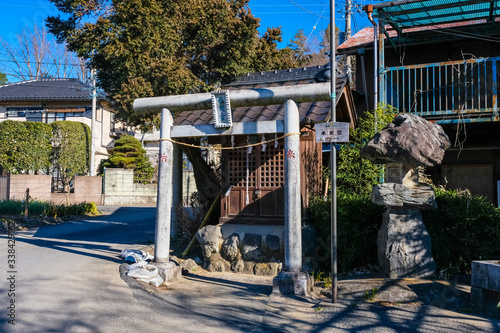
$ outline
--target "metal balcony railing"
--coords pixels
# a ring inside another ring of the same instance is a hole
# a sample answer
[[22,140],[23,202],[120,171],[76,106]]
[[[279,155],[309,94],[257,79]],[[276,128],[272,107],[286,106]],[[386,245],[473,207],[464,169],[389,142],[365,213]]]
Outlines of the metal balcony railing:
[[394,67],[388,68],[382,75],[383,84],[381,93],[381,97],[386,99],[381,101],[391,105],[401,112],[406,112],[418,115],[435,122],[440,123],[487,121],[496,121],[500,120],[498,112],[499,108],[497,85],[500,65],[500,57],[472,59],[467,60]]

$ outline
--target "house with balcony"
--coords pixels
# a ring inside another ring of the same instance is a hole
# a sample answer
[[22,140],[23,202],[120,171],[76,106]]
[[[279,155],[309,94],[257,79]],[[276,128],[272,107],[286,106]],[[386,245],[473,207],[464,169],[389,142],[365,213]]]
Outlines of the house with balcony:
[[[84,123],[91,127],[92,117],[92,87],[76,79],[68,78],[47,78],[0,85],[0,122],[7,120],[20,121],[29,121],[49,123],[61,120],[74,121]],[[113,118],[114,114],[108,104],[103,93],[98,92],[95,115],[94,130],[95,165],[96,169],[102,159],[108,158],[109,150],[113,148],[114,139],[124,132],[125,128],[115,123]]]
[[357,110],[372,110],[377,103],[392,105],[400,112],[415,114],[441,125],[449,136],[452,146],[447,152],[441,166],[428,170],[435,184],[440,184],[450,188],[467,188],[474,194],[482,195],[497,205],[500,201],[500,121],[498,91],[498,83],[500,72],[500,1],[470,0],[449,1],[429,0],[407,0],[386,2],[365,6],[365,10],[373,25],[362,29],[338,47],[338,53],[354,57],[356,66],[355,75],[356,91],[364,95],[357,103]]

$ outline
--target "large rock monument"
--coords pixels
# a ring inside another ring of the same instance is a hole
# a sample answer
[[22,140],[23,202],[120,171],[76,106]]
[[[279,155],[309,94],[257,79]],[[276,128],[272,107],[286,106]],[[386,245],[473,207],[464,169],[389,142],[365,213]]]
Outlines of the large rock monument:
[[400,114],[387,126],[373,137],[363,148],[361,152],[361,156],[377,164],[386,164],[385,182],[374,186],[371,199],[374,203],[387,206],[377,240],[379,261],[383,273],[392,278],[416,278],[434,275],[436,266],[432,254],[430,236],[422,221],[421,209],[437,209],[433,188],[429,185],[422,182],[418,169],[422,167],[439,165],[443,158],[445,150],[450,147],[449,139],[440,126],[429,122],[417,116],[408,114]]

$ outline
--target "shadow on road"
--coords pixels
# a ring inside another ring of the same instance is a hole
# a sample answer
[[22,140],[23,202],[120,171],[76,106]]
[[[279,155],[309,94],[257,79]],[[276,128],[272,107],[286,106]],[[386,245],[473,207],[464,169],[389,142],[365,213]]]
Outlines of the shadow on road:
[[98,258],[119,263],[123,262],[119,257],[121,250],[138,244],[148,244],[154,241],[156,207],[121,207],[106,215],[91,217],[56,225],[45,226],[32,230],[16,232],[16,239],[17,243],[26,243],[41,247],[50,248],[70,253]]

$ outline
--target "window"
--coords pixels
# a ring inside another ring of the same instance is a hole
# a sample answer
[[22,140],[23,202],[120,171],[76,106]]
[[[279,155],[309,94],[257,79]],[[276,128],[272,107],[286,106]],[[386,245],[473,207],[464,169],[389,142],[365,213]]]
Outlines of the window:
[[6,110],[6,114],[7,118],[12,117],[27,117],[27,114],[34,112],[39,112],[39,113],[44,109],[41,107],[8,107]]
[[26,119],[27,121],[36,122],[42,122],[43,120],[43,111],[39,110],[31,110],[27,112]]
[[54,113],[47,113],[47,123],[52,123],[54,122],[56,118],[56,114]]

